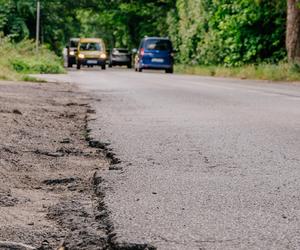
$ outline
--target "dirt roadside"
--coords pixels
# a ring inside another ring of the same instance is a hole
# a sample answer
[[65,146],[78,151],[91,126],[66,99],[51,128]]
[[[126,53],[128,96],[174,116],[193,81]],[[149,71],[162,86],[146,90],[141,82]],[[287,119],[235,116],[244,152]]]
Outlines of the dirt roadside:
[[88,115],[91,111],[88,105],[89,97],[79,91],[73,86],[68,84],[40,83],[24,83],[0,82],[0,243],[0,249],[56,249],[63,242],[67,249],[111,249],[108,242],[110,229],[103,203],[101,190],[97,190],[97,185],[102,181],[97,172],[108,169],[109,163],[105,156],[105,151],[96,147],[90,147],[92,143],[87,141],[87,123]]

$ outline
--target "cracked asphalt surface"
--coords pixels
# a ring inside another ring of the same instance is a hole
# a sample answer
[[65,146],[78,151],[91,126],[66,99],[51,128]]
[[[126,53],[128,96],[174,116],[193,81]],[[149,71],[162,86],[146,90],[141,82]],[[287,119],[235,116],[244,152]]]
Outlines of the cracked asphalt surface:
[[122,69],[111,69],[104,71],[97,69],[85,69],[80,72],[71,70],[68,75],[42,76],[50,80],[66,81],[75,83],[101,101],[93,104],[96,111],[95,119],[89,123],[93,137],[102,142],[109,143],[117,157],[123,162],[118,165],[123,169],[107,171],[104,175],[108,188],[105,199],[115,230],[117,242],[149,243],[160,249],[166,250],[233,249],[300,249],[300,243],[300,90],[300,85],[274,84],[261,82],[192,76],[162,74],[158,72],[138,73]]

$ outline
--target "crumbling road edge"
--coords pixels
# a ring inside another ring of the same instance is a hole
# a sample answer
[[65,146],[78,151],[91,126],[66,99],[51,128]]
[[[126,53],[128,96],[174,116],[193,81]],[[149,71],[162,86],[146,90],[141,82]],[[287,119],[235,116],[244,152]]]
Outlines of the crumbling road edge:
[[[125,242],[121,243],[117,242],[117,236],[114,230],[114,226],[110,218],[110,212],[104,201],[106,190],[105,180],[102,176],[100,171],[96,171],[93,176],[92,180],[92,184],[94,189],[94,195],[98,198],[97,214],[95,219],[101,221],[101,224],[104,224],[107,236],[107,250],[156,250],[157,248],[147,243],[143,244],[131,243]],[[121,162],[112,151],[109,143],[99,141],[91,137],[91,130],[89,127],[89,120],[92,120],[89,114],[94,114],[95,110],[89,105],[88,110],[85,121],[85,138],[89,145],[91,147],[99,149],[107,160],[110,166],[108,170],[121,170],[121,168],[117,166]]]

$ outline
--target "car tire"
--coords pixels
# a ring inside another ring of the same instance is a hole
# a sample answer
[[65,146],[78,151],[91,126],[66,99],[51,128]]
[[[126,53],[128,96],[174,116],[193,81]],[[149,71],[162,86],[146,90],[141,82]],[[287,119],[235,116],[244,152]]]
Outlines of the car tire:
[[106,65],[105,64],[101,66],[102,70],[105,70],[106,69]]
[[174,69],[172,68],[168,69],[166,69],[165,72],[169,74],[172,74],[174,71]]

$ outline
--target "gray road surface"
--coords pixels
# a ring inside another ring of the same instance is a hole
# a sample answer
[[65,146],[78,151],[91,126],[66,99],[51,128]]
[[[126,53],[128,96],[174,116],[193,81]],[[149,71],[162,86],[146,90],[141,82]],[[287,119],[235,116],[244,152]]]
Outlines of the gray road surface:
[[110,188],[107,192],[106,200],[117,235],[118,241],[140,243],[149,242],[161,250],[238,249],[300,249],[300,85],[285,85],[227,79],[217,79],[193,76],[169,75],[157,72],[141,73],[119,69],[111,69],[104,71],[94,69],[79,71],[70,71],[68,76],[51,76],[47,77],[76,83],[82,88],[102,100],[94,103],[97,114],[97,120],[91,122],[93,136],[103,142],[110,142],[113,149],[122,162],[123,171],[107,171],[105,178]]

